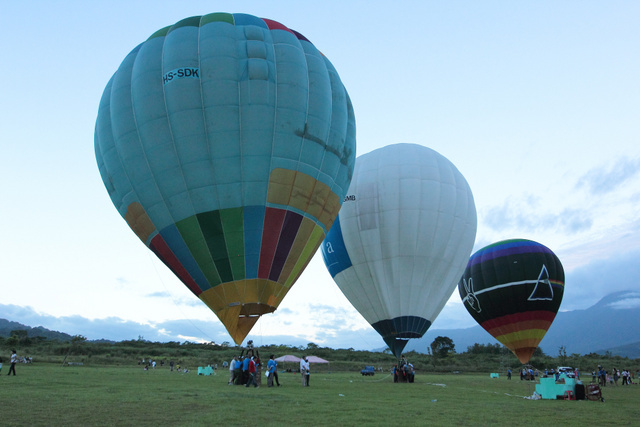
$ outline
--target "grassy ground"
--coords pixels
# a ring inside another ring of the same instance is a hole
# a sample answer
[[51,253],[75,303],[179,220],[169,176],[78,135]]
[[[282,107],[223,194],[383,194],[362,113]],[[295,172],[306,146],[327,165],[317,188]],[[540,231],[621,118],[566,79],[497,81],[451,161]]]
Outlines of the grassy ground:
[[123,425],[259,425],[397,425],[402,426],[425,425],[583,425],[590,422],[599,425],[629,425],[640,421],[640,385],[609,387],[604,388],[605,403],[586,401],[527,400],[535,389],[534,383],[518,380],[492,379],[487,375],[417,375],[414,384],[394,384],[388,374],[377,374],[373,377],[363,377],[356,373],[312,373],[309,389],[301,387],[299,374],[280,373],[282,387],[266,388],[266,378],[259,389],[227,385],[228,373],[222,370],[216,376],[198,376],[195,372],[185,373],[170,372],[168,367],[145,371],[139,367],[103,367],[44,365],[17,365],[17,376],[6,377],[7,369],[3,369],[0,378],[0,406],[2,410],[1,426],[72,425]]

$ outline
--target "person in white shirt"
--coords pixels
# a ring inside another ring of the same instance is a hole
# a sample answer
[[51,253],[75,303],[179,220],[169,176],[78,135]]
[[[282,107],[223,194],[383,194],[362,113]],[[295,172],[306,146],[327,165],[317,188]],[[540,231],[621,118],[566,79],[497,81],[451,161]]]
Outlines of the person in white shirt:
[[300,371],[302,379],[302,386],[309,386],[309,377],[310,375],[309,364],[307,356],[304,356],[300,361]]
[[228,385],[232,385],[234,380],[234,373],[236,365],[237,357],[235,355],[229,364],[229,368],[230,376]]
[[9,375],[10,375],[12,371],[14,376],[16,375],[15,366],[17,362],[17,356],[15,348],[12,352],[10,360],[10,368],[8,374]]

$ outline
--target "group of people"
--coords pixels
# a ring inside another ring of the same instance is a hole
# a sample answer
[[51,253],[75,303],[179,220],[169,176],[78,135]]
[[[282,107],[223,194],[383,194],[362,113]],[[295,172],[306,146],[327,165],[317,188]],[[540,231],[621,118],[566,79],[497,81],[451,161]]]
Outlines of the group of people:
[[[532,368],[524,368],[520,370],[520,379],[522,380],[526,380],[535,381],[539,374],[539,372],[536,368],[535,372]],[[510,379],[511,375],[509,371],[508,374],[508,379]]]
[[620,369],[614,368],[614,381],[617,386],[617,379],[622,378],[622,385],[626,385],[633,384],[632,379],[632,373],[627,369],[623,369],[621,373]]
[[394,378],[394,382],[407,382],[412,383],[414,382],[415,372],[413,365],[409,362],[403,354],[401,359],[397,365],[394,365],[393,372]]
[[[158,363],[152,359],[145,361],[145,359],[140,360],[142,361],[138,361],[138,365],[142,365],[144,370],[147,371],[150,369],[155,369],[159,365],[160,367],[164,367],[166,361],[162,360]],[[188,373],[189,369],[186,367],[181,367],[180,363],[176,363],[171,359],[168,364],[171,372],[175,371],[182,373]]]
[[627,369],[621,371],[617,368],[613,368],[612,375],[608,372],[599,364],[597,371],[592,371],[592,381],[595,382],[596,378],[598,383],[601,387],[605,387],[608,383],[612,385],[618,385],[618,380],[622,378],[622,385],[628,385],[633,384],[633,373]]
[[[248,351],[246,355],[234,356],[228,365],[230,375],[228,385],[243,385],[247,387],[253,386],[257,388],[261,385],[261,364],[258,351],[254,356],[252,350],[250,355]],[[277,363],[275,355],[271,354],[267,363],[267,369],[266,373],[267,379],[267,387],[281,386],[279,381]],[[310,367],[308,357],[304,356],[300,361],[300,370],[303,387],[308,387],[310,378]]]
[[261,365],[259,355],[248,354],[246,355],[234,356],[229,365],[230,378],[228,384],[231,385],[243,385],[247,387],[253,386],[256,388],[261,385],[261,379],[259,375],[261,370]]

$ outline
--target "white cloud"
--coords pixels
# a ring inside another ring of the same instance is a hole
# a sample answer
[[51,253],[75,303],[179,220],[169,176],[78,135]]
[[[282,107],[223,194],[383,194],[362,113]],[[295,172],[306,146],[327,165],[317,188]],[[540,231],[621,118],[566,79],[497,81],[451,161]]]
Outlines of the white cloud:
[[640,307],[640,297],[635,297],[637,298],[631,298],[623,300],[608,304],[608,306],[609,306],[615,309],[627,309],[636,308]]
[[577,188],[585,186],[595,195],[599,195],[612,192],[632,179],[640,174],[640,158],[633,158],[623,157],[616,160],[613,165],[602,166],[592,169],[583,176],[578,182]]
[[[605,257],[604,253],[600,252],[600,248],[596,247],[594,252],[596,256],[588,258],[586,263],[570,271],[566,271],[565,288],[561,310],[571,310],[589,307],[605,296],[613,292],[637,289],[640,275],[640,265],[637,261],[640,254],[640,248],[624,254],[615,254]],[[589,252],[585,251],[585,256],[589,256]]]

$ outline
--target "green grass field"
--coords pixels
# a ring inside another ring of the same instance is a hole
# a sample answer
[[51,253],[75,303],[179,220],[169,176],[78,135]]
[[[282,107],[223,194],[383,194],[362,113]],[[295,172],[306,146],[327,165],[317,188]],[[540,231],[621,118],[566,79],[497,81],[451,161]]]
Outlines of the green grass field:
[[258,389],[227,385],[228,372],[223,370],[214,376],[199,376],[194,371],[187,373],[170,372],[168,367],[145,371],[139,367],[99,367],[34,364],[17,366],[17,376],[7,377],[8,365],[3,369],[0,384],[1,426],[153,425],[330,425],[339,426],[362,425],[406,426],[423,425],[626,425],[640,423],[640,385],[606,387],[603,392],[605,402],[524,399],[533,393],[535,385],[531,382],[503,378],[491,379],[489,375],[417,374],[414,384],[393,384],[390,374],[377,374],[373,377],[363,377],[358,373],[312,373],[309,388],[302,388],[299,374],[280,373],[281,387],[266,388],[266,378]]

